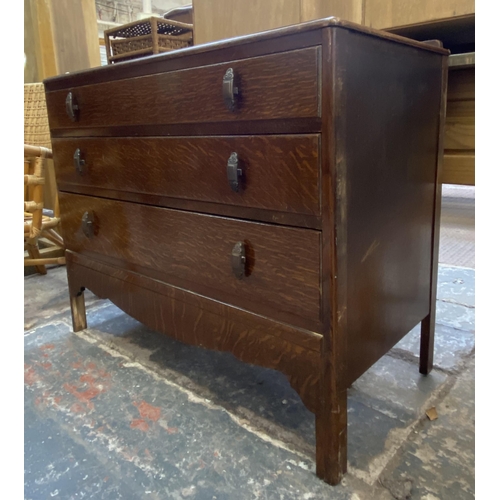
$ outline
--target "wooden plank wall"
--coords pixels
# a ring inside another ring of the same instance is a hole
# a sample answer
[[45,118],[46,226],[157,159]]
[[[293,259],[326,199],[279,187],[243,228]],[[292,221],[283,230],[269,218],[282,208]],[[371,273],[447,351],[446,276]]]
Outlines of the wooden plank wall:
[[450,68],[449,75],[447,108],[445,130],[443,174],[442,181],[446,183],[475,185],[475,67],[456,69]]
[[251,0],[199,0],[193,2],[194,40],[194,44],[200,44],[221,39],[244,35],[288,25],[299,23],[301,18],[301,0]]
[[472,14],[475,14],[475,0],[364,0],[364,25],[371,27],[381,29],[420,23]]
[[365,0],[219,0],[193,0],[194,44],[200,44],[221,39],[253,33],[324,17],[335,16],[362,24],[363,7]]
[[199,44],[230,37],[253,33],[309,20],[332,16],[380,29],[409,25],[473,14],[475,13],[475,0],[303,0],[193,0],[194,43]]
[[301,5],[301,22],[326,17],[333,16],[360,24],[364,23],[363,19],[365,0],[302,0]]
[[27,56],[27,63],[25,69],[25,83],[39,82],[48,77],[68,72],[100,66],[100,59],[97,20],[94,0],[24,0],[25,28],[25,45],[24,50]]

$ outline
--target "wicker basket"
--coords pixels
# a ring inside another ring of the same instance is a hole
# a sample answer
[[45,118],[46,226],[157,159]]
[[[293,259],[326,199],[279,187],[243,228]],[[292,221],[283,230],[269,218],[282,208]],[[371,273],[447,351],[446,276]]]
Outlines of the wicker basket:
[[41,146],[50,149],[52,148],[48,121],[44,87],[43,83],[34,83],[30,84],[24,84],[24,143],[36,146]]
[[193,25],[155,17],[151,17],[104,31],[108,64],[116,62],[138,58],[182,48],[192,45],[193,33]]

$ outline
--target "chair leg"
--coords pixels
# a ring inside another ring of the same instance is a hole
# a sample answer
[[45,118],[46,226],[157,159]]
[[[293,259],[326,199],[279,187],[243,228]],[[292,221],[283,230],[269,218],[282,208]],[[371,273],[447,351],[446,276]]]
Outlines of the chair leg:
[[74,332],[80,331],[87,328],[86,312],[84,294],[83,290],[78,293],[72,293],[70,290],[70,299],[73,329]]
[[[37,246],[32,244],[27,244],[27,248],[26,248],[31,259],[41,259],[41,256],[39,250]],[[38,265],[34,265],[36,271],[40,274],[45,275],[47,274],[47,271],[45,265]]]
[[62,237],[56,232],[52,229],[47,229],[49,230],[44,231],[43,236],[50,241],[56,245],[62,247],[60,248],[64,248],[64,243]]

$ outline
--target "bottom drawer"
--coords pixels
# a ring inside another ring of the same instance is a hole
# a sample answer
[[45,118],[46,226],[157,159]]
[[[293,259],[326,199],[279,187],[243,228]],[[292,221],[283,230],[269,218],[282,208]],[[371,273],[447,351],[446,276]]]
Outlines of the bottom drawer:
[[64,193],[60,193],[61,215],[63,235],[67,249],[80,253],[92,255],[96,258],[117,262],[120,266],[238,307],[315,331],[319,329],[320,311],[320,231],[301,229],[244,221],[119,201]]

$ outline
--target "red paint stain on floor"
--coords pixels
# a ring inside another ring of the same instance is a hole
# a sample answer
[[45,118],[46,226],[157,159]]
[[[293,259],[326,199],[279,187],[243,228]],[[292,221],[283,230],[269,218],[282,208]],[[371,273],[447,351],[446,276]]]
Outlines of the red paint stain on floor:
[[177,434],[178,432],[178,428],[174,427],[167,427],[167,429],[166,429],[169,435],[170,434]]
[[24,377],[24,383],[27,385],[32,386],[38,379],[38,377],[33,367],[29,365],[25,364]]
[[41,363],[40,366],[46,370],[52,367],[52,363],[48,362],[43,362],[45,363]]
[[92,375],[88,374],[85,374],[80,377],[80,381],[86,383],[90,385],[93,385],[95,381],[94,377]]
[[98,388],[92,387],[83,392],[79,392],[76,386],[66,383],[63,386],[65,390],[72,394],[74,396],[81,402],[85,403],[90,404],[90,400],[98,396],[101,392]]
[[[63,388],[79,400],[78,401],[86,404],[87,410],[95,409],[92,400],[108,389],[110,384],[110,380],[106,380],[102,383],[97,383],[98,381],[95,374],[96,366],[94,363],[86,363],[85,368],[89,371],[93,371],[94,375],[88,372],[81,375],[77,384],[73,384],[65,383]],[[72,367],[76,369],[83,368],[83,365],[80,361],[72,363]]]
[[144,432],[148,431],[149,427],[148,423],[145,420],[141,419],[135,419],[131,421],[130,426],[133,429],[138,429]]
[[55,348],[55,346],[56,345],[48,343],[50,344],[41,345],[40,349],[45,350],[51,350]]
[[70,407],[70,411],[73,413],[83,413],[85,412],[85,408],[80,404],[79,403],[75,403]]
[[139,402],[141,403],[134,402],[133,404],[138,408],[140,415],[143,419],[145,418],[155,422],[160,418],[161,414],[161,408],[153,406],[144,401]]

